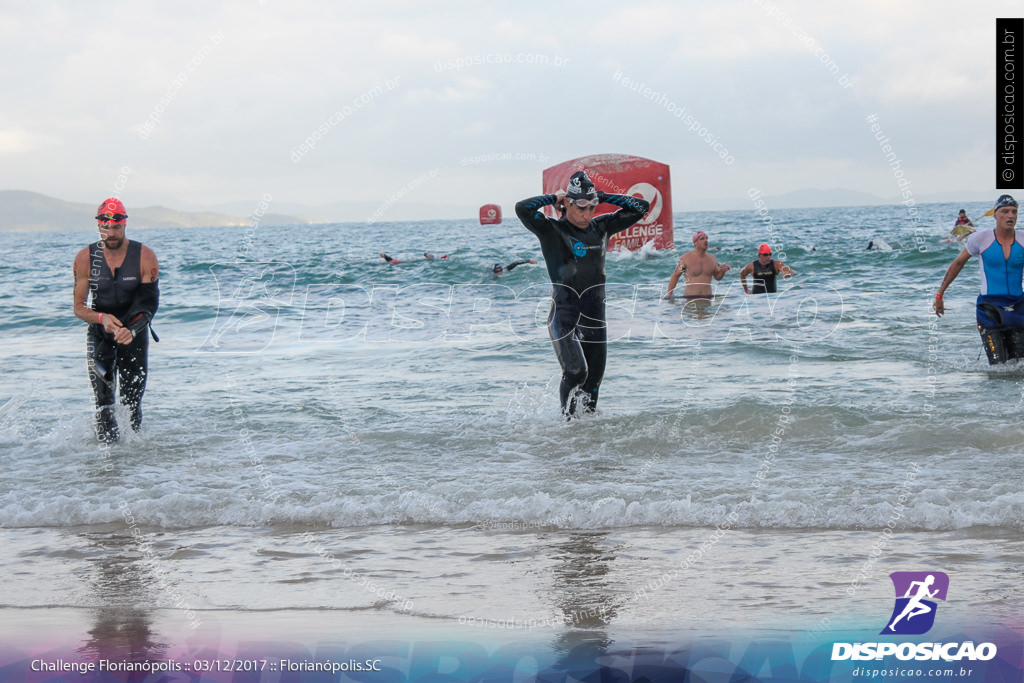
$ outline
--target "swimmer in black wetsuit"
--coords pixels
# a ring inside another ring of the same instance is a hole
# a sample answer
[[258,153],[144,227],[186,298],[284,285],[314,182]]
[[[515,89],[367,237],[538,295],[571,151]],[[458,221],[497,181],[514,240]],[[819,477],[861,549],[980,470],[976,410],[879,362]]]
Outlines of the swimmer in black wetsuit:
[[[741,284],[745,293],[750,294],[777,293],[776,277],[781,274],[784,279],[792,277],[797,274],[782,262],[773,259],[771,247],[767,244],[761,244],[758,248],[758,260],[750,263],[741,270],[740,275]],[[753,275],[753,288],[748,287],[746,280],[747,275]]]
[[[570,176],[568,190],[523,200],[516,204],[516,213],[524,225],[538,237],[553,287],[552,304],[548,318],[548,329],[563,372],[560,387],[560,397],[563,413],[573,417],[579,408],[592,413],[596,406],[600,384],[605,370],[607,333],[605,314],[605,257],[609,237],[632,226],[649,211],[649,203],[641,198],[598,192],[584,171],[579,171]],[[608,203],[622,208],[616,212],[595,217],[594,212],[599,203]],[[560,219],[547,218],[538,209],[553,204],[564,213]]]
[[494,263],[492,270],[493,274],[497,275],[503,272],[509,272],[519,265],[528,264],[537,264],[538,262],[532,259],[527,260],[518,260],[502,267],[500,263]]
[[88,370],[95,397],[97,438],[106,443],[117,441],[120,433],[113,413],[116,386],[121,389],[121,402],[130,410],[132,429],[139,431],[142,419],[141,402],[148,372],[148,347],[149,325],[158,308],[159,299],[157,258],[152,250],[141,243],[125,238],[127,215],[123,204],[116,198],[109,198],[100,205],[97,217],[101,240],[79,251],[74,263],[74,314],[89,325],[87,335]]

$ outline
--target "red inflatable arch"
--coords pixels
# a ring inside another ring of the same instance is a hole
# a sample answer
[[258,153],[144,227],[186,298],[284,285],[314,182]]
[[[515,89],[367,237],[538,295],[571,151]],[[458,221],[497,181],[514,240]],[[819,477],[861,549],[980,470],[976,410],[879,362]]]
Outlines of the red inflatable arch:
[[[671,185],[668,165],[636,156],[616,154],[601,154],[587,156],[564,162],[543,171],[543,193],[550,194],[566,188],[569,177],[578,170],[585,170],[598,190],[610,193],[638,196],[650,202],[651,209],[645,218],[628,229],[612,237],[609,242],[609,250],[621,249],[634,250],[640,249],[645,243],[653,241],[656,249],[671,249],[673,245],[673,229],[671,203]],[[597,214],[608,213],[618,209],[614,206],[603,204],[597,208]],[[545,207],[551,216],[557,215],[552,207]]]

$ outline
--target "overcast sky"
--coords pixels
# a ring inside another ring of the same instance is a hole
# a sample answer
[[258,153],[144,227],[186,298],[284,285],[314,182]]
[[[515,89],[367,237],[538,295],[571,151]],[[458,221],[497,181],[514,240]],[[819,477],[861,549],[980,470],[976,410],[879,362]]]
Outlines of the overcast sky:
[[74,201],[97,202],[117,190],[129,206],[160,202],[192,207],[235,201],[255,205],[267,193],[277,202],[384,201],[400,192],[402,202],[449,204],[505,203],[541,192],[541,170],[569,158],[596,153],[632,153],[671,165],[674,197],[743,197],[752,186],[772,195],[805,188],[843,188],[897,198],[896,179],[865,117],[874,114],[916,195],[955,190],[994,191],[995,18],[1024,15],[1021,1],[877,0],[845,3],[775,0],[580,2],[329,2],[266,0],[211,2],[4,2],[0,5],[3,111],[0,121],[1,189],[30,190]]

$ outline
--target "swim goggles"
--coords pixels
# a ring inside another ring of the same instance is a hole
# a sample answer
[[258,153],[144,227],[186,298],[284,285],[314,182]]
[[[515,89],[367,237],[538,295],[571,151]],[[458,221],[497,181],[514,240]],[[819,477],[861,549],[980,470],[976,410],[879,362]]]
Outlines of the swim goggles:
[[96,215],[96,220],[104,222],[120,222],[126,220],[127,215],[123,214],[118,214],[111,213],[107,214]]
[[596,207],[600,204],[600,200],[596,198],[592,199],[573,199],[567,200],[572,204],[580,208]]

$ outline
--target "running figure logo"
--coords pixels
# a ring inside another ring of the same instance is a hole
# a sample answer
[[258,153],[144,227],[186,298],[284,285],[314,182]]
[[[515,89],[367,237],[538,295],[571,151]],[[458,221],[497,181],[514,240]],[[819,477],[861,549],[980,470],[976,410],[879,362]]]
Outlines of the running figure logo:
[[282,311],[292,303],[297,276],[290,264],[271,262],[238,262],[234,263],[218,263],[209,267],[216,281],[219,297],[217,315],[212,329],[197,351],[210,352],[252,353],[262,351],[271,343]]
[[924,634],[932,628],[936,616],[937,604],[934,600],[946,600],[949,582],[948,576],[942,572],[895,572],[889,575],[893,582],[896,595],[895,605],[887,625],[879,634],[919,635]]

